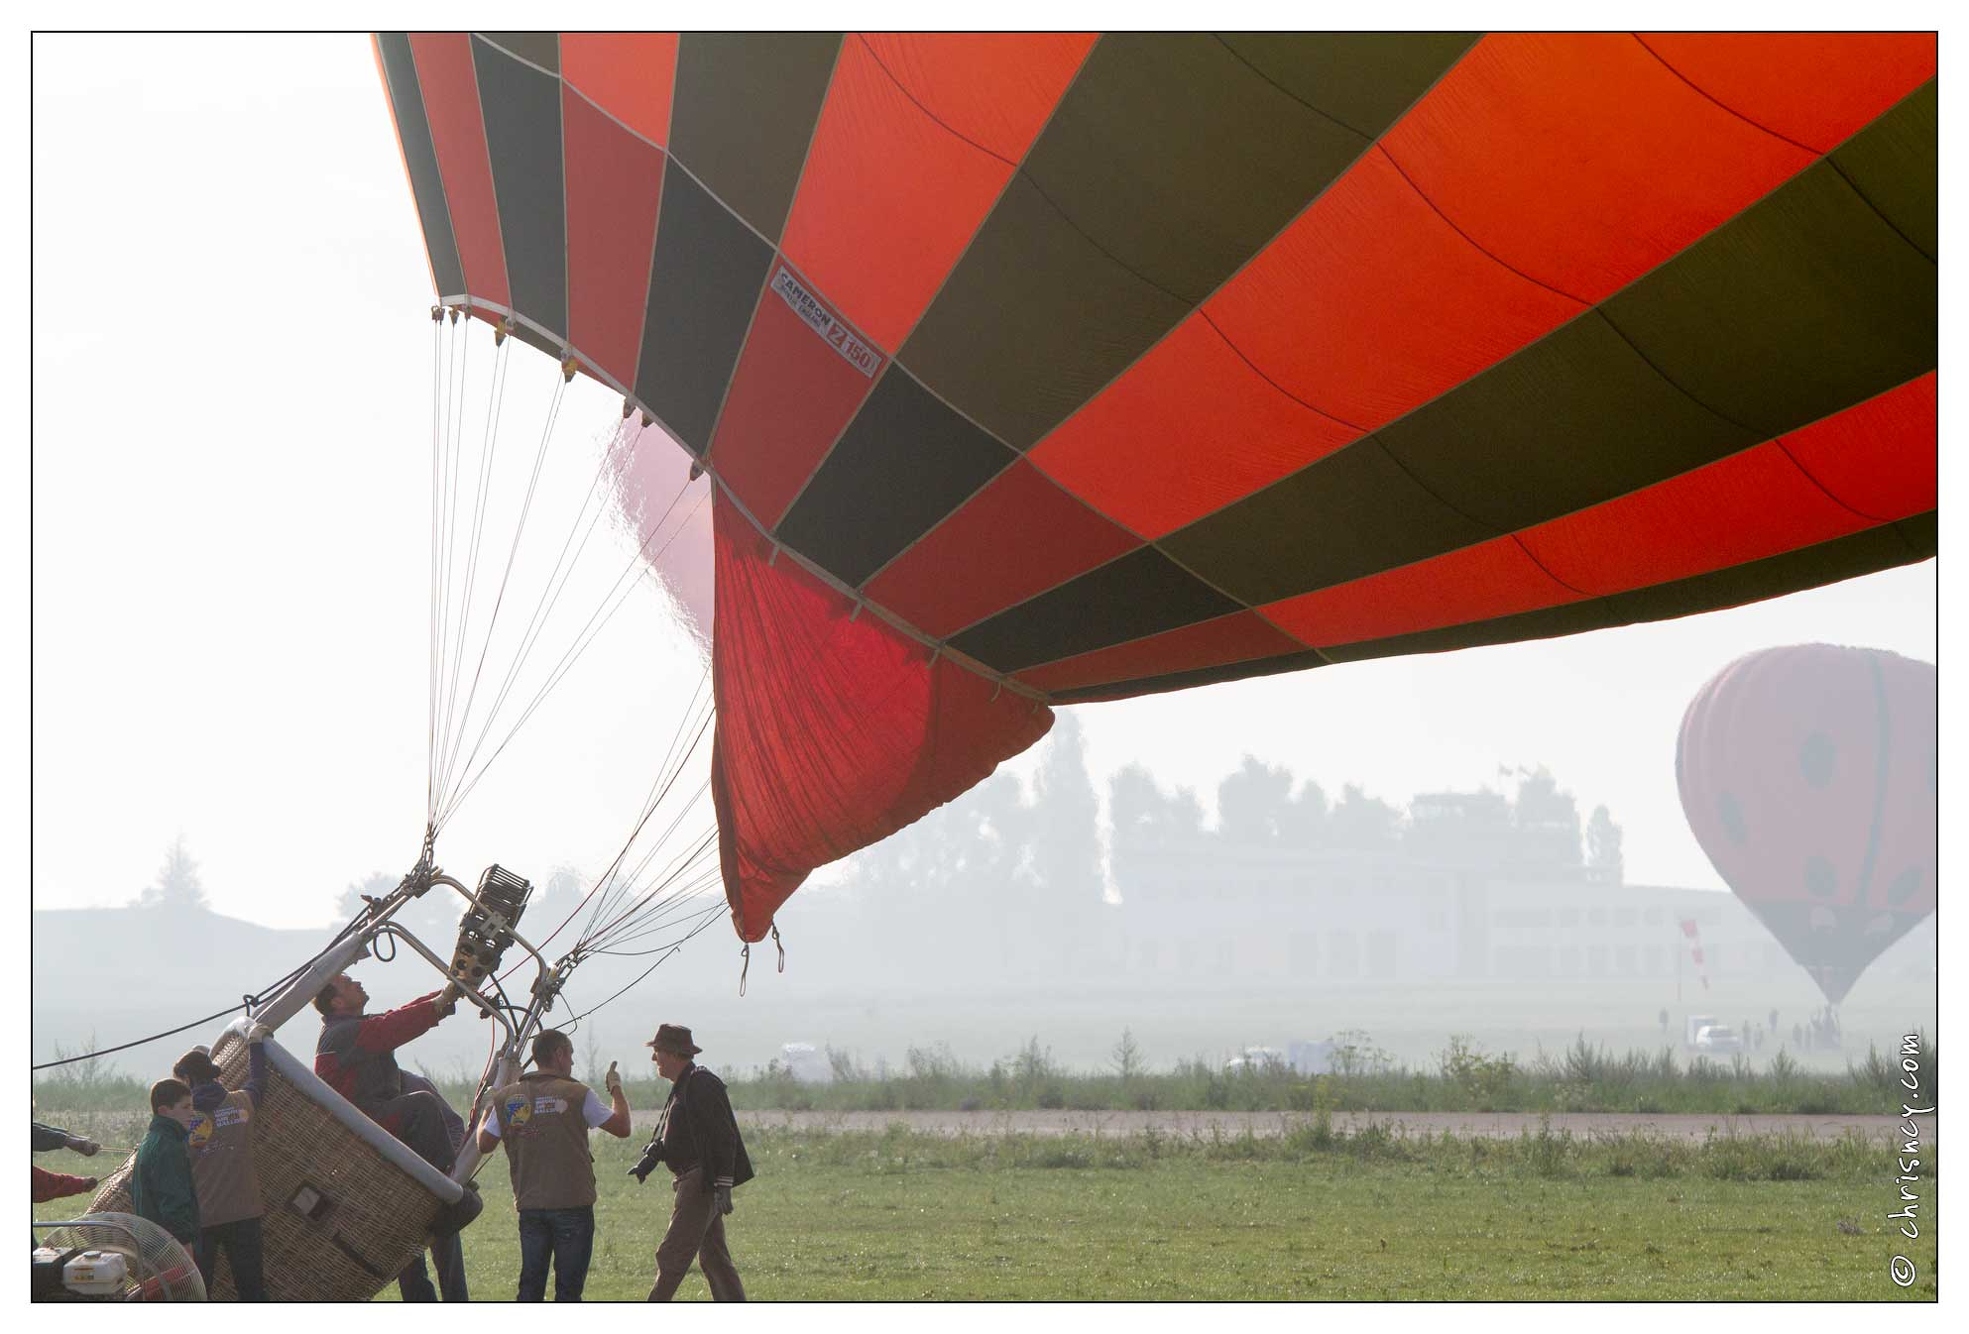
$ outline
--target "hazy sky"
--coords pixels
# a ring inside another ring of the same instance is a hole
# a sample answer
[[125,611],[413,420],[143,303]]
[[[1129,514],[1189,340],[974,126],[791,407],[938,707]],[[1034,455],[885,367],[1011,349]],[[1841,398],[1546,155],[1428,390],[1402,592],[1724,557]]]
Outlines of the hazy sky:
[[[418,226],[366,38],[45,37],[35,41],[34,98],[34,903],[41,908],[120,904],[148,883],[174,836],[184,835],[219,910],[280,926],[324,923],[342,886],[373,870],[401,871],[415,858],[424,812],[432,296]],[[1735,655],[1775,644],[1827,639],[1936,659],[1936,571],[1932,562],[1748,608],[1576,638],[1347,666],[1080,709],[1096,783],[1132,759],[1214,804],[1214,785],[1249,753],[1337,790],[1347,780],[1398,803],[1415,791],[1495,783],[1497,767],[1545,763],[1587,811],[1604,802],[1625,827],[1629,880],[1690,886],[1718,883],[1679,814],[1672,766],[1676,726],[1693,691]],[[645,587],[517,741],[445,838],[449,864],[600,865],[624,832],[700,668]],[[582,379],[566,392],[543,502],[571,503],[616,419],[619,399]],[[548,359],[521,347],[512,355],[502,437],[530,452],[557,374]]]

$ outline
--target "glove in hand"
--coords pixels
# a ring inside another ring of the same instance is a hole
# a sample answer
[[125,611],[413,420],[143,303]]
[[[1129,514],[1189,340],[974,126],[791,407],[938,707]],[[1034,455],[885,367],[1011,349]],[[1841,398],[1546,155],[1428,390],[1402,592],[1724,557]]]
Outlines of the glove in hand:
[[722,1216],[730,1216],[734,1210],[730,1185],[714,1185],[714,1196],[718,1214]]
[[99,1151],[100,1146],[96,1141],[86,1138],[70,1136],[68,1142],[68,1147],[73,1151],[85,1157],[92,1157]]
[[623,1087],[622,1079],[618,1072],[616,1062],[612,1061],[605,1075],[604,1080],[605,1089],[612,1094],[621,1092]]

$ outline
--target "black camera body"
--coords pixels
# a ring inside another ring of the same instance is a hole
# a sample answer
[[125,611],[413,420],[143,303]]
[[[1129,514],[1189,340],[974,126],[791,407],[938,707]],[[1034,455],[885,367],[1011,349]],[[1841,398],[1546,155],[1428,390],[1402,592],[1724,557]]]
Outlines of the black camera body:
[[629,1172],[641,1182],[645,1181],[649,1174],[665,1163],[663,1146],[660,1131],[651,1139],[637,1163]]

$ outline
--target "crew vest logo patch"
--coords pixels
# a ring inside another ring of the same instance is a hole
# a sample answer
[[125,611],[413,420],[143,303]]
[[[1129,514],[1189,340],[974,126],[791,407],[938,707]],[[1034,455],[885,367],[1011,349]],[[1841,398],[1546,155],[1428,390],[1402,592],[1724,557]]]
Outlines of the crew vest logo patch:
[[523,1126],[531,1119],[534,1109],[533,1103],[523,1095],[516,1095],[508,1099],[505,1106],[506,1120],[510,1126]]
[[216,1128],[213,1118],[208,1114],[200,1112],[195,1114],[188,1128],[188,1145],[191,1150],[196,1151],[204,1149],[210,1142]]

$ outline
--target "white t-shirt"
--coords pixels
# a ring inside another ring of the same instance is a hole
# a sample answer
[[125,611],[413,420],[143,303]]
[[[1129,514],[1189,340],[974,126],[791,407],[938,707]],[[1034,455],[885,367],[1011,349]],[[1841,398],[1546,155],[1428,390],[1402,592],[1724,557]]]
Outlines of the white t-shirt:
[[[612,1115],[611,1109],[591,1087],[587,1092],[583,1104],[583,1114],[586,1125],[591,1129],[598,1127]],[[479,1132],[497,1139],[501,1135],[496,1111],[489,1109]]]

